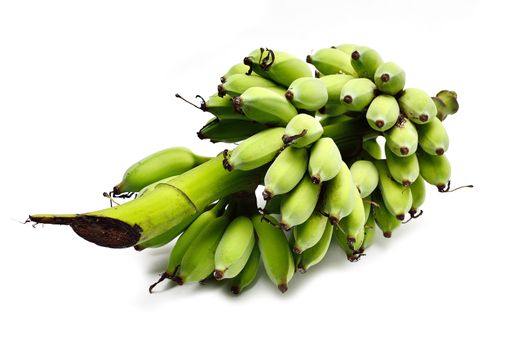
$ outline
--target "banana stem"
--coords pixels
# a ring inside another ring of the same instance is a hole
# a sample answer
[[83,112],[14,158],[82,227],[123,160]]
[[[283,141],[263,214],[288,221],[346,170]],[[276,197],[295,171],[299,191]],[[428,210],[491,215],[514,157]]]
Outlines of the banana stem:
[[83,214],[70,214],[54,215],[44,214],[30,215],[29,219],[35,223],[69,225],[81,237],[95,244],[112,248],[123,248],[138,245],[147,240],[151,240],[169,230],[173,230],[178,227],[185,228],[201,212],[211,203],[230,194],[252,188],[258,184],[263,171],[259,169],[248,171],[239,171],[227,172],[222,165],[222,155],[208,161],[167,182],[158,184],[153,190],[134,200],[118,206]]

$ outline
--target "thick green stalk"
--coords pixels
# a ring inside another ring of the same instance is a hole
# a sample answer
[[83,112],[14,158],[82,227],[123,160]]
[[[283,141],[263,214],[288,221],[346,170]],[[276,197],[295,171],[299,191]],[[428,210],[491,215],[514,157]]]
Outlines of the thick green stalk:
[[141,244],[178,227],[184,228],[201,212],[211,203],[218,199],[233,193],[253,188],[257,185],[262,174],[262,170],[228,172],[222,167],[223,156],[218,156],[165,183],[160,183],[151,191],[136,199],[121,205],[97,211],[81,214],[51,215],[46,214],[30,215],[30,220],[36,223],[70,225],[75,232],[86,240],[102,246],[114,248],[123,248]]

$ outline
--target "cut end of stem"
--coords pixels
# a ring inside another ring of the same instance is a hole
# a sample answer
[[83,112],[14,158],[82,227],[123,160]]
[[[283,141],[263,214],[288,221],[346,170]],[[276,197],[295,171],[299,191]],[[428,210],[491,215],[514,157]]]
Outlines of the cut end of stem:
[[313,176],[311,176],[311,182],[315,184],[319,184],[321,183],[320,178],[319,176],[315,175]]
[[423,122],[427,122],[429,120],[429,116],[425,114],[421,114],[419,117],[419,120]]
[[292,91],[291,90],[287,90],[285,94],[285,96],[288,101],[292,101],[294,97],[294,95]]
[[361,56],[359,52],[357,50],[353,52],[352,51],[351,58],[354,60],[359,60]]
[[346,95],[345,97],[344,95],[343,101],[344,103],[351,104],[353,100],[352,96],[348,95]]
[[405,147],[400,147],[400,152],[402,155],[406,155],[409,154],[409,148]]
[[390,80],[390,75],[387,73],[383,73],[385,74],[382,74],[380,78],[382,82],[386,83],[387,82]]

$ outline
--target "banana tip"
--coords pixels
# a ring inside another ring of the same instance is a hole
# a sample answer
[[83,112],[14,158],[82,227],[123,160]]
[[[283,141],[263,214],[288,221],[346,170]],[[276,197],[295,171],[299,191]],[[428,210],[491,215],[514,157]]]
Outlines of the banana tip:
[[285,293],[288,289],[287,283],[283,283],[278,285],[278,289],[283,293]]
[[224,277],[224,271],[216,269],[213,274],[213,275],[216,280],[222,280]]
[[241,288],[238,286],[232,286],[231,288],[231,292],[235,295],[239,295],[241,291]]
[[183,285],[184,283],[184,281],[182,277],[180,276],[175,276],[173,280],[179,285]]
[[392,232],[390,231],[385,231],[384,233],[383,231],[383,236],[386,238],[391,238],[392,234]]

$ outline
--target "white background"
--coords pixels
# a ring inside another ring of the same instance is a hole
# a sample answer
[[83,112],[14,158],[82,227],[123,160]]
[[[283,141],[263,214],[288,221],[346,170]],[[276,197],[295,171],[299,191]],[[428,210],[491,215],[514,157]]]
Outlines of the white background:
[[[525,349],[528,345],[525,334],[528,315],[526,197],[526,157],[527,97],[526,13],[518,5],[522,1],[305,1],[296,5],[285,1],[180,2],[176,1],[20,1],[0,2],[0,96],[1,208],[0,297],[1,347],[5,349],[45,347],[81,349],[108,348],[246,348],[265,349],[338,347],[407,349],[492,348]],[[173,98],[176,91],[186,96],[213,93],[223,72],[256,47],[265,46],[289,51],[302,57],[318,48],[349,42],[368,45],[406,69],[408,86],[420,87],[433,94],[444,88],[458,91],[461,111],[446,121],[451,139],[450,157],[455,185],[473,183],[476,188],[443,195],[431,188],[423,217],[403,227],[389,240],[380,238],[360,263],[350,264],[335,246],[325,261],[306,274],[295,276],[286,295],[281,295],[264,276],[241,297],[233,297],[222,287],[193,285],[160,289],[150,296],[146,289],[164,268],[168,249],[144,251],[105,249],[86,242],[64,227],[36,227],[19,224],[32,212],[85,212],[109,205],[100,194],[119,181],[123,171],[135,161],[159,149],[177,145],[191,146],[197,153],[213,155],[224,147],[196,139],[195,133],[209,116]]]

